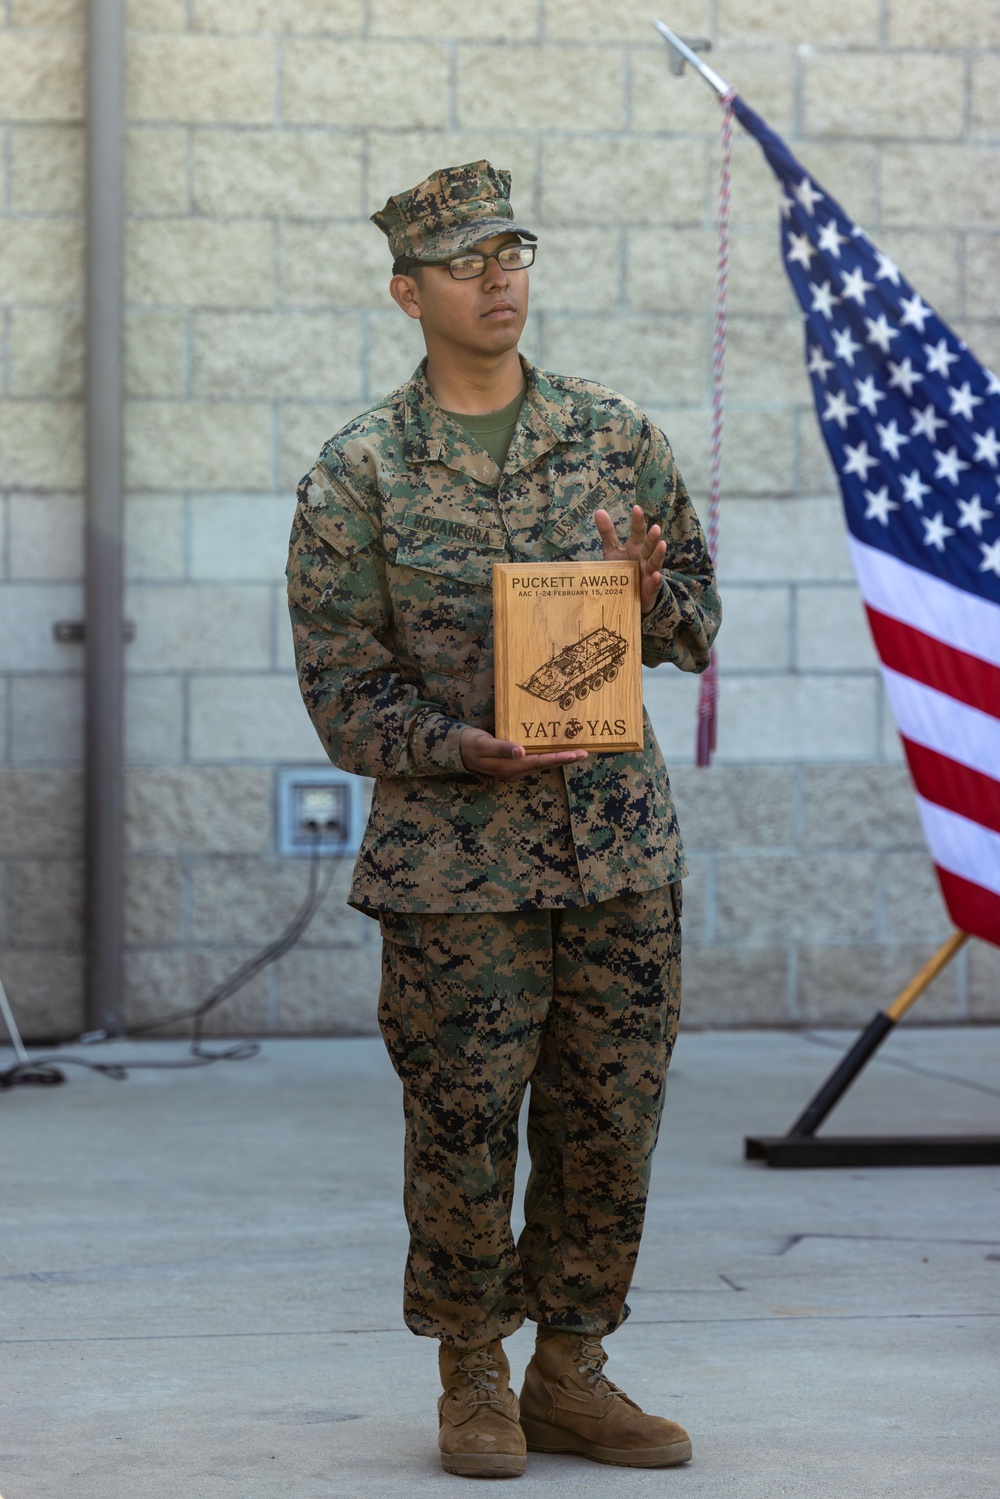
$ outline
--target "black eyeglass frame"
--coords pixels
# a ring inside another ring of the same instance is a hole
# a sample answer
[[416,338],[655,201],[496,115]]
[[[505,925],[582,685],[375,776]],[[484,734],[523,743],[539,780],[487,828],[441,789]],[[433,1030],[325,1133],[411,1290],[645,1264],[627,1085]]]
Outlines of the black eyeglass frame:
[[[399,257],[393,265],[393,274],[405,274],[410,266],[438,266],[447,267],[452,278],[459,281],[477,279],[485,275],[489,259],[496,259],[501,270],[507,271],[527,269],[534,263],[537,247],[534,243],[520,243],[502,246],[499,250],[487,253],[471,248],[466,251],[457,253],[445,259],[419,259],[412,257]],[[452,268],[454,262],[474,256],[483,260],[482,269],[470,276],[456,276]],[[516,266],[504,266],[498,257],[506,252],[515,250],[527,256],[526,263]]]

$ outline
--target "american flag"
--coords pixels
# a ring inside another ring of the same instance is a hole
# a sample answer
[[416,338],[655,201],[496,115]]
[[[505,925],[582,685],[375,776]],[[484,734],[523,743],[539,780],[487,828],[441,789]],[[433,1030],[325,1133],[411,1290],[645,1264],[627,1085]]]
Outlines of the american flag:
[[737,96],[733,107],[740,122],[757,139],[782,186],[781,249],[784,265],[804,313],[806,360],[821,428],[840,481],[853,563],[915,789],[923,828],[951,918],[960,929],[1000,945],[1000,436],[1000,380],[973,357],[966,345],[910,285],[898,268],[797,161],[783,141]]

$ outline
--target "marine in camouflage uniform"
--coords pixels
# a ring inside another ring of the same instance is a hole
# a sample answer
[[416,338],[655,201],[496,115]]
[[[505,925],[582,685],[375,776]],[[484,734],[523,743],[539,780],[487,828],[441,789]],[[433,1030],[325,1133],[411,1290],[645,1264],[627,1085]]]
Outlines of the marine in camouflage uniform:
[[[380,920],[383,940],[382,1032],[403,1086],[406,1127],[405,1208],[411,1236],[403,1305],[408,1326],[460,1352],[485,1348],[530,1318],[547,1327],[598,1338],[620,1325],[636,1256],[680,997],[680,880],[686,872],[666,768],[647,717],[643,751],[573,757],[509,781],[467,770],[462,736],[469,727],[493,731],[492,563],[598,559],[606,554],[593,517],[603,510],[618,534],[628,533],[634,505],[666,545],[658,596],[642,618],[642,662],[702,671],[720,618],[706,542],[665,438],[630,401],[597,384],[537,370],[522,359],[524,398],[503,469],[435,399],[424,361],[409,381],[334,435],[300,486],[287,574],[297,662],[304,702],[333,762],[375,780],[372,810],[354,873],[350,902]],[[512,218],[508,174],[480,163],[439,173],[373,217],[388,235],[398,271],[410,255],[431,262],[503,233],[534,238]],[[525,1205],[526,1227],[515,1247],[510,1226],[519,1106],[529,1083],[530,1178]]]

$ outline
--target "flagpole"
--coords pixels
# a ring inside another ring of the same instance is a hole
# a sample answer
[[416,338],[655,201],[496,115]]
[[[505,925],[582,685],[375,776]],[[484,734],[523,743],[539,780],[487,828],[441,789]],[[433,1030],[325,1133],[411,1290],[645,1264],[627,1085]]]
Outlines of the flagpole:
[[684,62],[689,63],[716,92],[721,98],[732,92],[730,85],[724,80],[709,66],[700,59],[697,54],[685,41],[662,22],[655,19],[651,22],[681,60],[681,69]]

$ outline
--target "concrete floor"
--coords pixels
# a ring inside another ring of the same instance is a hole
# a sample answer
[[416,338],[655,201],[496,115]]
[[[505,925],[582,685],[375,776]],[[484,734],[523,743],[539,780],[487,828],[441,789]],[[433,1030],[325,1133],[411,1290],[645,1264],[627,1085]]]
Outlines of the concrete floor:
[[[442,1474],[435,1449],[435,1347],[401,1327],[400,1095],[378,1041],[268,1041],[257,1059],[188,1072],[135,1072],[122,1084],[73,1071],[67,1087],[0,1093],[4,1161],[0,1229],[0,1491],[5,1499],[312,1499],[395,1499],[460,1493],[468,1481]],[[742,1135],[783,1131],[834,1063],[838,1051],[797,1033],[683,1034],[677,1050],[630,1322],[610,1341],[610,1376],[648,1407],[685,1422],[696,1453],[689,1468],[648,1472],[603,1467],[575,1458],[532,1455],[517,1494],[550,1496],[679,1494],[688,1499],[905,1499],[995,1499],[1000,1492],[1000,1170],[991,1168],[777,1172],[741,1163]],[[1000,1029],[900,1030],[831,1122],[835,1131],[1000,1131],[999,1096],[890,1065],[891,1058],[1000,1090]],[[179,1043],[106,1048],[116,1055],[179,1056]],[[531,1349],[524,1330],[508,1344],[517,1378]],[[827,1035],[843,1051],[848,1035]]]

